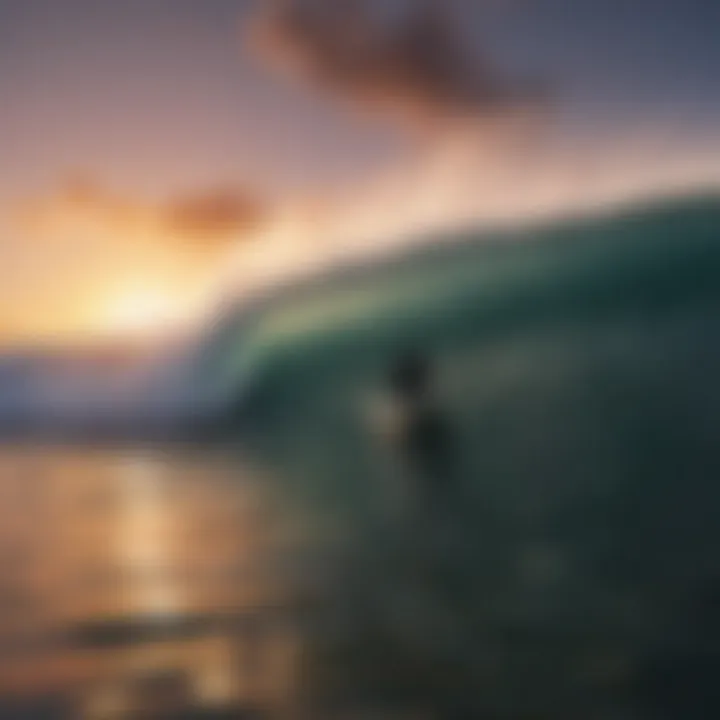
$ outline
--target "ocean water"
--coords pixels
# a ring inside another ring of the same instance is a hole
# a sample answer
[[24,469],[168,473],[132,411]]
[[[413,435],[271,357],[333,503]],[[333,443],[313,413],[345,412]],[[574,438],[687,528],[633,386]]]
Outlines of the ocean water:
[[[0,595],[0,717],[199,717],[515,719],[519,720],[706,719],[720,712],[716,680],[720,666],[720,326],[720,200],[706,196],[481,239],[471,233],[384,264],[288,291],[218,326],[197,382],[207,377],[228,396],[227,412],[199,442],[160,447],[7,447],[0,456],[2,591]],[[432,502],[405,446],[388,436],[383,423],[390,368],[408,350],[422,353],[434,367],[436,404],[449,440],[443,467],[434,469]]]

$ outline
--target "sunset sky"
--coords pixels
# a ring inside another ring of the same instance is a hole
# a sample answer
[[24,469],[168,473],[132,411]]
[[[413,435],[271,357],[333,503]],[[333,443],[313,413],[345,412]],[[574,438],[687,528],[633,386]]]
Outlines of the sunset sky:
[[[213,257],[282,203],[326,202],[339,193],[348,196],[413,163],[450,134],[457,117],[497,125],[521,115],[542,126],[546,143],[565,148],[633,144],[636,138],[652,138],[650,153],[656,161],[688,153],[720,168],[720,42],[720,4],[715,0],[439,0],[433,11],[443,22],[452,5],[456,36],[418,32],[396,51],[392,44],[417,13],[421,0],[297,0],[278,4],[257,0],[0,0],[0,84],[3,100],[0,116],[0,201],[3,211],[0,257],[7,280],[0,294],[0,336],[44,331],[56,324],[49,316],[72,317],[77,328],[115,322],[131,322],[135,306],[155,307],[159,318],[176,297],[209,282],[201,258]],[[94,316],[86,308],[93,297],[106,309]],[[466,55],[445,50],[465,43]]]

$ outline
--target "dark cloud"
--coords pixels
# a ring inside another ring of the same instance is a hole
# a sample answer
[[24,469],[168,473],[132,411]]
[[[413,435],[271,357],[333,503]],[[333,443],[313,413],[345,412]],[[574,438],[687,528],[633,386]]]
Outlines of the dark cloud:
[[475,49],[470,50],[463,40],[450,0],[415,0],[395,13],[382,12],[383,6],[368,0],[266,0],[251,23],[249,33],[251,44],[261,57],[310,83],[364,107],[373,109],[414,121],[427,122],[454,117],[496,117],[534,105],[539,96],[535,91],[505,76]]

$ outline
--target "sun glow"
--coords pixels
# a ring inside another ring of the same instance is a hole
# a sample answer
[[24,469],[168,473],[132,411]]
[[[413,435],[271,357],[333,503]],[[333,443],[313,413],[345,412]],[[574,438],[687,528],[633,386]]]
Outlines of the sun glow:
[[168,328],[180,322],[186,308],[179,294],[160,287],[138,284],[132,284],[115,292],[101,312],[101,323],[110,331],[121,334],[143,334]]

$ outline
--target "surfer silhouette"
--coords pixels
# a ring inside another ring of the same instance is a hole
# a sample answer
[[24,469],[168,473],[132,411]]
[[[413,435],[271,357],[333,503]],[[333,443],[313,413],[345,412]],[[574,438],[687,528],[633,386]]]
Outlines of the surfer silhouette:
[[449,426],[435,395],[435,373],[431,362],[427,356],[418,352],[410,352],[399,358],[391,369],[388,380],[390,397],[396,419],[393,445],[409,475],[411,483],[416,486],[412,492],[421,494],[420,501],[424,508],[435,506],[448,496],[453,470],[453,456]]

